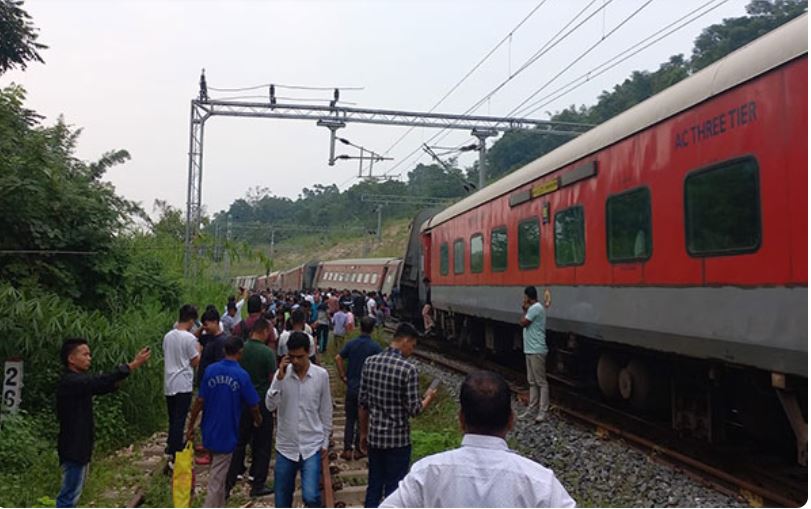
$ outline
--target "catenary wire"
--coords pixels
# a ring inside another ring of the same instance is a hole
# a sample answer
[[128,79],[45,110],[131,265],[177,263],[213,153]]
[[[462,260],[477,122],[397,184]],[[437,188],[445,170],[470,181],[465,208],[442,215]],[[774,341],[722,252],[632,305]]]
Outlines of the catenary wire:
[[506,116],[508,117],[516,113],[523,106],[538,94],[584,58],[607,39],[653,2],[653,0],[648,0],[640,6],[612,29],[599,40],[589,47],[555,75],[523,101],[509,112]]
[[[332,102],[334,99],[322,98],[302,98],[282,96],[275,96],[275,99],[279,100],[297,102]],[[213,100],[225,100],[223,101],[242,99],[268,99],[268,95],[243,95],[241,96],[230,96],[211,98]],[[357,105],[357,103],[340,100],[336,101],[337,104],[353,105]]]
[[340,90],[355,91],[364,90],[366,87],[315,87],[311,86],[289,85],[271,83],[267,83],[249,87],[231,88],[225,88],[207,87],[208,90],[222,92],[239,92],[248,91],[270,87],[272,85],[277,88],[285,89],[298,90],[328,91],[332,91],[336,89]]
[[649,36],[633,45],[625,50],[554,91],[542,97],[525,107],[527,116],[557,100],[585,84],[592,79],[601,75],[672,34],[678,31],[721,6],[730,0],[723,0],[669,31],[669,29],[717,0],[711,0],[666,26],[657,30]]
[[[609,5],[614,0],[609,0],[586,17],[570,30],[557,40],[554,40],[577,20],[582,14],[594,4],[598,0],[593,0],[582,9],[560,30],[554,35],[534,54],[528,59],[513,73],[476,103],[463,113],[464,116],[473,111],[483,104],[496,93],[519,74],[537,61],[545,54],[556,46],[577,30],[598,13]],[[408,161],[410,164],[414,155],[421,151],[422,143],[388,170],[381,175],[386,176]],[[429,143],[437,139],[443,139],[448,134],[442,135],[450,129],[446,127],[437,132],[424,143]],[[418,154],[417,159],[421,158],[423,154]]]
[[[511,39],[514,33],[545,4],[547,0],[541,0],[521,21],[476,64],[447,92],[432,106],[428,112],[432,112],[450,96],[455,91],[483,64],[507,41]],[[394,148],[409,134],[416,128],[412,126],[405,132],[390,146],[386,150],[383,154],[388,154]]]

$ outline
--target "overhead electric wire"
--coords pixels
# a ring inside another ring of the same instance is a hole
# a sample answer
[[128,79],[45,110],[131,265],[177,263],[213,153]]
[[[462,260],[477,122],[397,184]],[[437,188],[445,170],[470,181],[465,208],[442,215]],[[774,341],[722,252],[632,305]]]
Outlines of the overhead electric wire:
[[340,90],[348,90],[353,91],[364,90],[366,87],[315,87],[311,86],[289,85],[271,83],[267,83],[249,87],[231,88],[225,88],[207,87],[208,90],[222,92],[240,92],[266,88],[270,87],[272,85],[277,88],[285,89],[302,90],[332,91],[337,89]]
[[[577,30],[598,13],[607,7],[614,0],[609,0],[581,21],[558,40],[554,40],[577,20],[580,16],[590,8],[598,0],[592,0],[582,9],[565,25],[542,46],[513,73],[476,103],[465,111],[462,115],[466,115],[479,107],[519,74],[536,62],[544,55]],[[402,165],[407,161],[411,163],[411,158],[421,150],[422,145],[419,145],[407,155],[383,174],[384,176],[389,174]],[[424,143],[429,143],[435,140],[450,129],[446,127],[436,133]],[[421,153],[418,157],[422,157]]]
[[[310,102],[333,102],[335,99],[323,98],[301,98],[281,96],[273,96],[278,100],[297,102],[301,102],[305,101]],[[226,100],[249,99],[268,99],[268,95],[248,95],[244,96],[233,96],[210,98],[213,100]],[[339,100],[335,104],[355,105],[358,103]]]
[[[546,106],[585,84],[592,79],[601,75],[665,38],[697,20],[721,6],[730,0],[723,0],[673,29],[666,33],[662,33],[717,0],[710,0],[666,26],[656,31],[644,39],[636,43],[625,50],[554,91],[540,98],[524,108],[529,115]],[[632,52],[620,59],[624,54]]]
[[[447,92],[430,108],[428,112],[432,112],[454,92],[465,81],[499,49],[506,41],[510,40],[515,32],[546,3],[547,0],[541,0],[503,39],[499,42],[476,64]],[[395,147],[409,134],[416,128],[412,126],[395,141],[383,154],[387,154]]]
[[59,250],[0,250],[0,255],[75,255],[82,256],[97,255],[102,253],[95,251],[81,251]]
[[598,46],[603,43],[606,39],[615,33],[623,26],[636,16],[640,12],[653,2],[653,0],[648,0],[640,6],[599,40],[588,48],[534,92],[506,115],[508,117],[516,113],[523,106],[553,82],[585,57]]

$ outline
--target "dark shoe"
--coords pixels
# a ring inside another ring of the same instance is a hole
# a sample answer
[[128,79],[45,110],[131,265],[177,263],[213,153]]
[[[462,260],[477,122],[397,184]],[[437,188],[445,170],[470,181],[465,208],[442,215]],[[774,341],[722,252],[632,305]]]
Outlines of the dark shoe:
[[364,458],[368,456],[357,449],[355,452],[354,450],[353,459],[355,460],[359,460]]
[[255,498],[262,497],[274,494],[274,489],[266,486],[262,486],[260,487],[251,489],[250,494],[250,498]]
[[347,461],[351,461],[352,459],[352,450],[345,450],[341,453],[340,457],[345,460]]

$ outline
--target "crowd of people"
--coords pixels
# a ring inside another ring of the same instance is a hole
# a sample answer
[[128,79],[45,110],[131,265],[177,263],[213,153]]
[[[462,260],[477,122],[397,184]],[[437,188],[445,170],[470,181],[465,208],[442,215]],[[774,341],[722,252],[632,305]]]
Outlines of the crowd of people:
[[[434,386],[420,395],[418,369],[408,360],[421,334],[409,323],[400,323],[385,349],[371,335],[383,324],[391,304],[383,294],[328,290],[299,293],[241,291],[239,295],[228,299],[221,315],[216,305],[208,305],[201,315],[193,304],[181,306],[176,323],[163,339],[164,387],[168,418],[167,471],[172,471],[175,455],[196,439],[198,426],[202,437],[197,464],[209,465],[209,477],[204,507],[224,507],[235,484],[247,476],[253,498],[274,493],[276,507],[291,507],[298,473],[303,504],[308,507],[321,507],[320,483],[333,432],[333,404],[328,373],[320,364],[330,342],[335,343],[337,375],[346,386],[345,406],[346,414],[342,458],[352,460],[368,457],[368,483],[365,507],[474,506],[574,506],[574,502],[549,470],[508,450],[504,438],[515,422],[508,385],[498,374],[482,372],[468,376],[461,388],[460,426],[465,433],[461,448],[424,459],[411,466],[410,420],[430,406],[437,392]],[[76,506],[87,473],[93,441],[92,396],[114,391],[119,382],[151,358],[148,348],[110,374],[89,375],[90,349],[85,339],[66,340],[61,350],[66,372],[58,387],[60,428],[59,453],[64,482],[56,506]],[[531,286],[525,292],[522,321],[531,391],[530,410],[543,420],[549,403],[545,374],[539,365],[545,364],[544,310]],[[275,437],[274,487],[267,486]],[[356,326],[360,335],[347,343],[346,339]],[[250,470],[245,467],[248,445],[251,452]]]

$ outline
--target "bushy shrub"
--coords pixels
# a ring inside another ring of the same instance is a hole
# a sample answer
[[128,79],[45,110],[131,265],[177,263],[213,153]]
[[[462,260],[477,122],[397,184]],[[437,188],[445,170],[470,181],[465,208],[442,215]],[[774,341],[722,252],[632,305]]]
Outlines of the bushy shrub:
[[0,463],[6,471],[23,471],[31,466],[43,445],[38,439],[35,427],[36,423],[25,413],[19,413],[15,415],[4,415],[0,427]]

